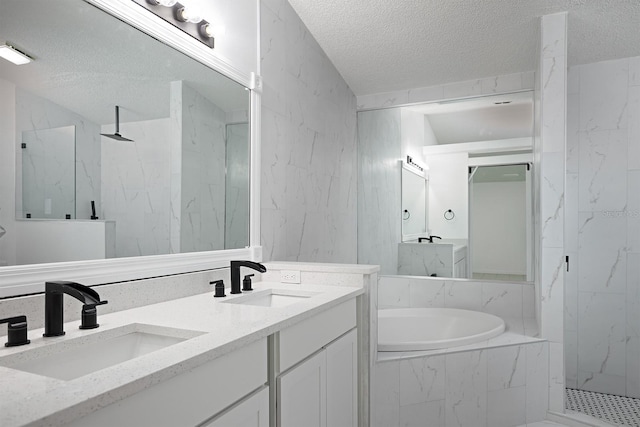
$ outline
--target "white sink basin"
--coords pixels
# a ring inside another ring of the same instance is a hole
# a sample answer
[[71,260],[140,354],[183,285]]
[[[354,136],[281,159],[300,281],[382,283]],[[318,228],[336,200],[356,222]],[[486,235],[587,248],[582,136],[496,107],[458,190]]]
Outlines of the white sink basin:
[[282,307],[297,303],[319,294],[318,292],[304,291],[300,290],[278,289],[268,289],[261,291],[252,291],[252,293],[244,295],[222,302],[234,304],[243,304],[255,306],[272,307]]
[[0,365],[36,374],[63,380],[72,380],[170,346],[201,334],[201,332],[179,330],[148,325],[132,324],[123,327],[65,341],[63,337],[59,343],[32,349],[20,354],[20,359],[13,357],[0,360]]

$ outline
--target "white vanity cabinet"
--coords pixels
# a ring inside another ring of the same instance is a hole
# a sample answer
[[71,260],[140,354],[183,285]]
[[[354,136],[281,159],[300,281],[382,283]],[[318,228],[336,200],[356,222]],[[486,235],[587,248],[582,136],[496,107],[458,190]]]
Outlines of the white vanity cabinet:
[[238,404],[216,417],[208,423],[204,423],[202,427],[269,427],[269,387],[264,388],[243,400]]
[[[255,427],[266,427],[268,422],[261,421],[266,416],[268,421],[267,352],[267,338],[257,341],[205,363],[186,372],[143,390],[131,396],[96,411],[70,424],[75,427],[106,427],[121,426],[152,427],[199,426],[207,422],[212,426],[227,426],[221,420],[227,419],[230,426]],[[263,406],[265,389],[267,398],[267,407]],[[244,413],[250,413],[249,417],[244,417]]]
[[[281,332],[279,338],[280,374],[277,379],[277,422],[279,427],[357,427],[357,340],[355,299]],[[293,346],[296,341],[303,346]],[[300,347],[307,350],[302,352]]]

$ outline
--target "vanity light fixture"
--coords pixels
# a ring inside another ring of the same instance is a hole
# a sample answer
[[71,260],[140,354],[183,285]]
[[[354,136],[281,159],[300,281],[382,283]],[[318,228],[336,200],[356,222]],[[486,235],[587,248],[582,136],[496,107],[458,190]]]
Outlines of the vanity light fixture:
[[198,11],[197,7],[190,2],[183,0],[186,4],[181,3],[176,0],[133,0],[133,1],[167,22],[193,37],[209,47],[214,49],[214,40],[213,29],[211,25]]
[[18,50],[9,44],[4,45],[0,46],[0,57],[1,57],[11,62],[16,65],[23,65],[31,62],[33,59],[24,53]]

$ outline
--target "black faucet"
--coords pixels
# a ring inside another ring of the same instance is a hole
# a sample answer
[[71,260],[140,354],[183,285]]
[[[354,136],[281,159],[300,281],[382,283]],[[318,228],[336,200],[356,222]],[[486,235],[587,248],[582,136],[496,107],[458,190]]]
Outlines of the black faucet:
[[420,243],[425,240],[431,242],[429,243],[433,243],[433,240],[434,238],[441,239],[441,238],[442,237],[433,235],[429,237],[420,237],[418,238],[418,242]]
[[107,301],[100,301],[100,297],[96,291],[86,286],[74,282],[62,281],[57,281],[53,282],[46,282],[45,287],[45,332],[42,336],[49,337],[61,336],[65,334],[63,327],[63,296],[65,293],[77,299],[83,303],[82,312],[82,321],[80,329],[92,329],[98,327],[96,306],[99,305],[107,304]]
[[240,268],[243,267],[247,267],[255,270],[261,273],[268,271],[265,266],[259,263],[245,260],[246,261],[231,261],[230,265],[231,269],[231,294],[236,294],[241,293]]

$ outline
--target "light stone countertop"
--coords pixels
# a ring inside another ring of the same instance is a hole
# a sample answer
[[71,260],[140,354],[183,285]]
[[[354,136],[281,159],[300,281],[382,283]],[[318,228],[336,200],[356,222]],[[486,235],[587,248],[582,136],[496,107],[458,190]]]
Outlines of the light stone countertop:
[[[214,298],[212,292],[98,316],[99,328],[91,330],[78,330],[79,320],[64,324],[66,336],[53,338],[42,338],[43,329],[29,330],[30,345],[0,349],[0,425],[4,427],[25,426],[56,426],[65,424],[142,390],[178,375],[342,303],[363,293],[363,288],[337,286],[297,285],[263,282],[254,282],[254,291],[271,288],[313,291],[319,294],[284,307],[266,307],[222,303],[246,294],[230,295],[227,287],[227,298]],[[185,331],[192,336],[194,331],[202,334],[179,343],[70,381],[65,381],[34,374],[7,367],[20,360],[35,358],[34,354],[48,354],[47,345],[77,339],[91,341],[95,334],[115,335],[117,329],[130,324],[140,324]]]

